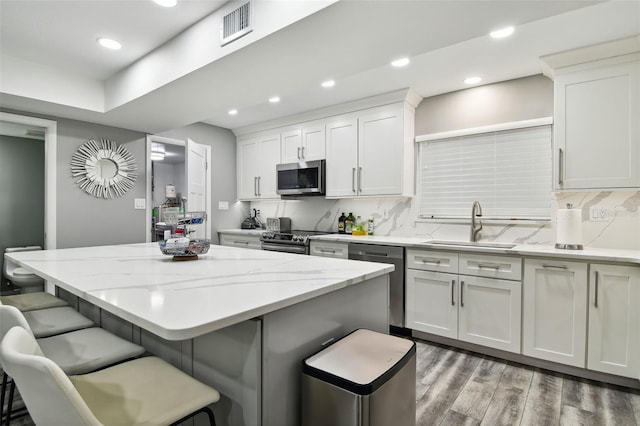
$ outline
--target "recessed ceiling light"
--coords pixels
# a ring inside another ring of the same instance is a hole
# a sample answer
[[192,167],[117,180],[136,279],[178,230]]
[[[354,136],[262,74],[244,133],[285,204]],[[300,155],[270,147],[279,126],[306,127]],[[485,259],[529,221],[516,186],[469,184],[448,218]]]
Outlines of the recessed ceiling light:
[[235,115],[239,112],[238,111],[237,109],[232,109],[228,111],[228,114],[231,115]]
[[122,47],[120,43],[112,39],[104,38],[98,38],[97,41],[100,45],[106,48],[114,50],[118,50]]
[[482,78],[480,77],[475,76],[473,77],[465,78],[464,83],[468,85],[472,85],[478,83],[482,81]]
[[269,102],[272,103],[276,103],[280,102],[280,97],[276,96],[272,96],[274,97],[269,98]]
[[503,28],[490,32],[490,36],[495,39],[498,39],[507,37],[513,34],[514,30],[514,26],[511,26]]
[[155,3],[163,7],[172,7],[176,6],[177,2],[177,0],[153,0]]
[[322,87],[327,88],[333,87],[335,85],[335,81],[333,80],[328,80],[321,83],[321,85]]
[[403,57],[405,58],[400,58],[395,60],[391,62],[391,65],[394,67],[403,67],[409,64],[410,63],[410,59],[407,57]]

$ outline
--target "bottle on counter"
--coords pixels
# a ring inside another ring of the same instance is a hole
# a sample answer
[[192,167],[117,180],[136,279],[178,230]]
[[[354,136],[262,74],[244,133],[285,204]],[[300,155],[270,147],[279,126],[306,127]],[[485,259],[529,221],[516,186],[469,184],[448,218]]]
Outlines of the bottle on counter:
[[343,211],[341,215],[338,219],[338,233],[340,234],[344,234],[345,232],[345,224],[347,217],[346,217],[344,212]]
[[352,234],[355,220],[355,218],[351,212],[350,212],[345,221],[345,233],[348,234]]
[[367,235],[373,235],[374,233],[374,220],[373,218],[369,218],[367,224]]
[[355,227],[357,235],[364,235],[365,233],[364,223],[361,216],[359,214],[356,218]]

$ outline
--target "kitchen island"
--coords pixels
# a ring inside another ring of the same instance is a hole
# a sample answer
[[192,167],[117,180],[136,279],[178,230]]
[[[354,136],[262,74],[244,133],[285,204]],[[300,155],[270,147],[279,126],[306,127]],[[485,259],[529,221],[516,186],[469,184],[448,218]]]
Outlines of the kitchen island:
[[214,407],[219,425],[295,425],[299,423],[300,384],[301,360],[318,350],[329,341],[339,338],[356,328],[362,327],[385,332],[388,326],[388,274],[394,267],[389,265],[215,246],[197,260],[177,262],[161,254],[156,243],[124,245],[24,252],[8,255],[13,261],[46,279],[48,286],[104,327],[139,344],[220,391],[222,398]]

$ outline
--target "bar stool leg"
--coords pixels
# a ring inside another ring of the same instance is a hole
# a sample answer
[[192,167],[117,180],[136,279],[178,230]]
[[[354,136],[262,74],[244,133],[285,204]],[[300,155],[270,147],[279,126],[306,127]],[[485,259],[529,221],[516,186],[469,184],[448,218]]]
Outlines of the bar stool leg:
[[8,376],[6,372],[3,372],[2,385],[0,397],[0,425],[2,422],[3,417],[4,419],[4,410],[5,396],[7,384]]
[[12,380],[10,384],[9,396],[8,401],[6,417],[5,424],[7,426],[9,426],[12,412],[12,408],[14,395],[15,387],[15,382]]

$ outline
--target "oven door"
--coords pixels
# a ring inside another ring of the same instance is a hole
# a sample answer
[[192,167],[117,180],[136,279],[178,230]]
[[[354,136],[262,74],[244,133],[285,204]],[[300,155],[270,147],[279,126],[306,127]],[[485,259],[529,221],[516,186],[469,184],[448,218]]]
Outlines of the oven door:
[[299,254],[303,254],[303,255],[307,254],[307,247],[303,245],[292,245],[272,243],[262,242],[262,250],[282,252]]

